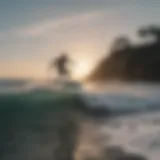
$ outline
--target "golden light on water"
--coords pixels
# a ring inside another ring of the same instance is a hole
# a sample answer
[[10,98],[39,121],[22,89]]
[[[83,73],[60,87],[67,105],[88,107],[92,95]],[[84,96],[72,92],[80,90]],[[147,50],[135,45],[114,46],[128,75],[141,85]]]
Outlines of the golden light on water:
[[101,155],[102,157],[104,145],[107,139],[106,135],[102,134],[101,130],[100,129],[100,125],[97,123],[91,120],[88,119],[81,122],[80,127],[78,141],[77,146],[75,152],[75,160],[80,160],[89,159],[94,157],[96,159],[100,159]]

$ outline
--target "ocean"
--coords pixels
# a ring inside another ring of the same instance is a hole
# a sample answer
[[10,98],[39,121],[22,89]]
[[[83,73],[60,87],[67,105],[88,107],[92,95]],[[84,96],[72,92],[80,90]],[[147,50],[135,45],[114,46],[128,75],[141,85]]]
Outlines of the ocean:
[[43,86],[40,85],[36,86],[24,83],[24,85],[12,85],[4,84],[0,86],[0,113],[1,123],[0,142],[0,159],[5,160],[32,160],[71,159],[79,160],[86,159],[89,157],[100,159],[102,159],[104,152],[108,153],[107,149],[113,152],[113,148],[117,155],[123,152],[127,156],[132,155],[142,157],[144,157],[149,160],[159,160],[160,154],[160,85],[156,84],[133,83],[121,83],[93,85],[83,85],[82,90],[62,91],[54,90],[54,86],[48,87]]

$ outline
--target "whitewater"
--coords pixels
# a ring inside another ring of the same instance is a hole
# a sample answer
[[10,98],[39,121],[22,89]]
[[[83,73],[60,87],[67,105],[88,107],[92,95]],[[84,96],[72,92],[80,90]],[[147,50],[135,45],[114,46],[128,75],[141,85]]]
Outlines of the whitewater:
[[86,103],[89,107],[94,108],[106,108],[110,110],[112,114],[107,120],[103,120],[99,126],[100,132],[110,137],[110,138],[105,141],[106,145],[115,146],[119,146],[130,152],[137,153],[144,155],[147,159],[152,160],[159,160],[160,154],[160,91],[160,85],[156,84],[145,84],[141,83],[133,84],[116,84],[109,84],[94,86],[83,86],[82,90],[77,90],[70,92],[58,92],[54,90],[54,87],[47,87],[44,85],[43,87],[39,85],[35,87],[32,83],[31,87],[27,85],[14,87],[0,86],[1,91],[1,95],[6,94],[17,94],[32,93],[32,99],[35,94],[41,93],[41,102],[44,97],[47,99],[61,99],[70,97],[74,97],[75,94],[78,95],[81,100]]

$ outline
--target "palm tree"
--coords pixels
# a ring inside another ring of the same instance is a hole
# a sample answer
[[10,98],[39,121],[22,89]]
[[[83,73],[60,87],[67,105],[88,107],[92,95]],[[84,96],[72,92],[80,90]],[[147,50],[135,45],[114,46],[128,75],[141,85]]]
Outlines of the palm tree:
[[152,26],[140,29],[138,32],[139,36],[143,38],[149,37],[153,37],[156,41],[156,42],[160,42],[160,27],[152,25]]
[[111,52],[113,53],[119,51],[121,51],[127,49],[131,47],[131,44],[130,40],[126,37],[125,36],[121,36],[121,37],[116,38],[111,48]]

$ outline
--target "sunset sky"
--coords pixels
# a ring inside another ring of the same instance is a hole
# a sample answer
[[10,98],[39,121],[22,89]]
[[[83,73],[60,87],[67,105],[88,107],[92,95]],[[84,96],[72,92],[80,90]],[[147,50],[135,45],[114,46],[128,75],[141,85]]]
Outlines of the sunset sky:
[[88,73],[100,58],[109,51],[109,47],[115,36],[122,35],[128,35],[133,41],[137,41],[136,31],[139,27],[148,25],[149,24],[160,24],[160,0],[0,0],[0,21],[1,19],[0,28],[0,78],[43,78],[48,77],[47,66],[51,59],[58,55],[62,51],[67,51],[70,55],[72,59],[76,62],[73,71],[73,77],[78,78],[83,76]]

